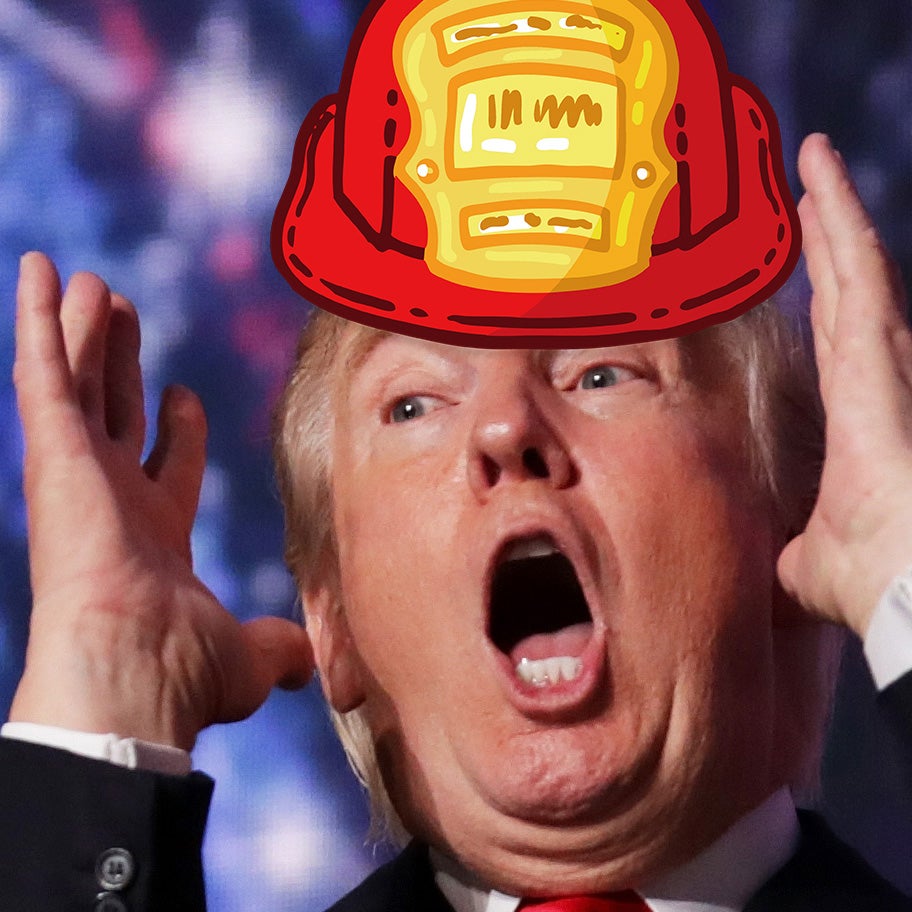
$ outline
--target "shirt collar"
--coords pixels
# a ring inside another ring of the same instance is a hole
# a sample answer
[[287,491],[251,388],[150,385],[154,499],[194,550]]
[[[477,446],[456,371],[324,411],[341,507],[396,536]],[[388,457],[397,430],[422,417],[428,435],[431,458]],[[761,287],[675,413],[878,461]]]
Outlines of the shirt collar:
[[[641,886],[638,890],[653,912],[741,912],[750,898],[796,851],[800,834],[796,811],[789,790],[784,787],[739,820],[715,842],[685,864]],[[437,885],[456,912],[516,912],[521,899],[486,889],[483,884],[456,862],[431,848],[430,854]]]

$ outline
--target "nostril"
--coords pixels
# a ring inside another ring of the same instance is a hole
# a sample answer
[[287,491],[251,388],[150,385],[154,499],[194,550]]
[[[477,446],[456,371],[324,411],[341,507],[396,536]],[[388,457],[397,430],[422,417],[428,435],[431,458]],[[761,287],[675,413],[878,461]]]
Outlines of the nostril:
[[482,468],[486,482],[489,487],[495,486],[499,481],[501,474],[501,469],[499,465],[495,460],[485,454],[482,459]]
[[523,467],[533,476],[539,478],[548,478],[550,473],[546,462],[537,448],[529,447],[524,450],[522,456]]

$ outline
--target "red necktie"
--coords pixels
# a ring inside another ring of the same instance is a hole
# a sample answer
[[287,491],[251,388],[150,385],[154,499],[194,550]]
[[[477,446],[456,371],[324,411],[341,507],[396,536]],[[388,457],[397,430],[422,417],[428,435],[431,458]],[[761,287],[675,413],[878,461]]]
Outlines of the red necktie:
[[650,912],[649,907],[638,894],[631,890],[621,892],[593,895],[580,895],[539,900],[523,900],[517,912]]

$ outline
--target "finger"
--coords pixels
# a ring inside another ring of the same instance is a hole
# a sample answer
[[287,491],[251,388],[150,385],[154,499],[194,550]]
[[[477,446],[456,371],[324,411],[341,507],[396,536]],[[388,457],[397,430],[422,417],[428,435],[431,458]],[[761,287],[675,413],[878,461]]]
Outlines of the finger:
[[138,457],[143,448],[145,432],[145,421],[142,378],[139,359],[140,347],[140,328],[138,316],[132,304],[121,295],[112,294],[104,368],[104,388],[105,420],[108,433],[112,439],[125,441],[134,449]]
[[145,466],[147,476],[162,485],[179,505],[189,531],[195,516],[205,464],[206,418],[200,399],[191,390],[178,386],[171,386],[165,390],[159,412],[156,440]]
[[810,306],[810,318],[815,355],[821,391],[824,396],[829,387],[829,373],[832,353],[835,315],[838,302],[838,289],[827,244],[820,225],[813,202],[806,194],[798,206],[802,224],[803,246],[806,264],[812,287],[812,294]]
[[104,367],[107,331],[110,312],[110,293],[106,284],[98,277],[90,273],[76,273],[69,282],[62,301],[60,316],[66,353],[77,398],[85,416],[101,424],[104,416]]
[[801,565],[802,551],[804,541],[803,534],[799,534],[788,542],[779,556],[777,563],[777,575],[780,583],[789,596],[799,601],[798,569]]
[[246,646],[245,667],[241,669],[228,669],[226,677],[229,689],[222,709],[223,717],[220,721],[230,721],[248,716],[262,704],[273,688],[295,689],[305,686],[312,678],[315,665],[313,651],[308,635],[301,625],[285,619],[266,617],[244,623],[242,631]]
[[807,193],[799,203],[798,209],[801,221],[803,240],[803,250],[813,292],[812,311],[815,333],[819,330],[822,336],[822,341],[831,342],[834,329],[834,317],[838,301],[839,289],[826,237],[821,226],[814,202]]
[[21,259],[17,298],[15,382],[24,423],[51,402],[69,400],[71,392],[71,379],[67,363],[59,320],[60,294],[59,278],[52,262],[41,253],[28,253]]
[[777,576],[782,587],[789,596],[806,610],[816,614],[825,613],[824,601],[828,598],[814,582],[814,558],[808,543],[808,535],[805,531],[789,541],[779,556],[777,564]]
[[83,415],[78,405],[67,360],[59,317],[61,294],[58,274],[50,259],[39,253],[28,253],[22,258],[17,293],[16,356],[13,374],[26,445],[24,480],[27,489],[34,488],[40,468],[48,464],[47,459],[82,451],[88,444]]
[[255,650],[261,663],[260,671],[270,688],[277,686],[287,689],[298,689],[308,684],[313,675],[315,663],[312,646],[308,635],[301,624],[281,618],[265,617],[247,622],[243,628],[250,648]]
[[894,285],[894,267],[840,157],[833,149],[826,137],[815,134],[804,141],[799,158],[799,172],[818,216],[820,228],[828,246],[834,274],[842,297],[848,295],[854,307],[840,307],[834,324],[840,333],[854,334],[860,331],[871,331],[888,315],[894,318],[899,312],[900,292]]

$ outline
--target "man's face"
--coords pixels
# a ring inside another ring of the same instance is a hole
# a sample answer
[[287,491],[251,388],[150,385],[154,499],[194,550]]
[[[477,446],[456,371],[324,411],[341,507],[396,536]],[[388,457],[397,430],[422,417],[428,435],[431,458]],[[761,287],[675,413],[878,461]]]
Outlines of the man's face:
[[771,791],[785,777],[772,750],[778,719],[771,613],[776,549],[767,501],[750,478],[742,399],[718,352],[700,338],[575,352],[484,351],[454,348],[352,328],[345,340],[336,376],[332,487],[345,634],[334,637],[341,660],[321,663],[329,691],[342,708],[363,703],[391,796],[407,826],[503,890],[541,893],[589,891],[628,885],[688,857]]

